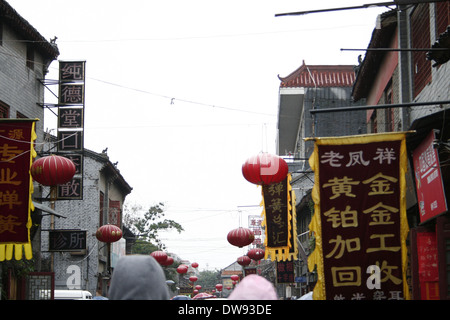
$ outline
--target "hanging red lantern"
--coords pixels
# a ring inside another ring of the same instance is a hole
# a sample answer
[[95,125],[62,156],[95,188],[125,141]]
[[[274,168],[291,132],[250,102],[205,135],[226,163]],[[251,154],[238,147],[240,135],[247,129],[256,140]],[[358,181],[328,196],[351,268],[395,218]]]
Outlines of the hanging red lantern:
[[285,160],[275,155],[270,154],[266,153],[259,153],[258,155],[251,157],[243,164],[242,169],[242,173],[245,179],[250,182],[259,185],[267,185],[275,183],[279,183],[285,179],[288,173],[288,166]]
[[195,282],[199,279],[195,276],[191,276],[190,278],[189,276],[189,280],[192,282]]
[[251,244],[254,240],[254,232],[247,228],[240,227],[232,230],[228,233],[227,238],[228,242],[233,245],[238,247],[242,247]]
[[237,275],[232,275],[231,278],[231,280],[235,281],[239,280],[239,276]]
[[197,262],[194,262],[190,265],[194,268],[197,268],[199,266]]
[[114,225],[108,224],[102,226],[97,230],[96,235],[97,239],[102,242],[109,243],[115,242],[121,239],[122,237],[122,230],[118,227]]
[[197,290],[201,290],[202,286],[200,285],[196,285],[195,288]]
[[188,269],[188,266],[184,265],[179,265],[176,270],[179,274],[183,274],[187,273]]
[[215,287],[219,292],[222,291],[223,287],[223,285],[221,284],[216,284]]
[[265,252],[263,249],[258,248],[254,248],[250,250],[249,250],[247,254],[247,256],[256,261],[261,259],[264,258]]
[[198,290],[194,289],[193,292],[194,295],[198,294],[200,292]]
[[242,266],[247,266],[251,263],[251,259],[248,256],[244,255],[245,256],[238,257],[237,260],[238,264]]
[[167,255],[165,252],[161,251],[155,251],[150,254],[157,262],[161,264],[165,262],[166,261],[168,256]]
[[53,186],[67,183],[72,179],[76,171],[75,164],[69,159],[61,156],[55,155],[52,155],[44,157],[35,160],[30,169],[30,172],[34,180],[43,185],[48,186]]
[[169,266],[173,264],[174,260],[172,257],[168,256],[167,255],[167,259],[164,261],[165,262],[159,263],[164,266]]

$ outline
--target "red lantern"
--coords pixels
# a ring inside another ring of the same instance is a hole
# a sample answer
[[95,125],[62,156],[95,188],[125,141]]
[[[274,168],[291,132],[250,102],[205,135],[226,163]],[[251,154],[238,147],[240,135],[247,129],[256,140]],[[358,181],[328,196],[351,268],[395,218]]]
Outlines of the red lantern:
[[254,233],[250,229],[239,227],[241,228],[234,229],[229,232],[227,236],[227,239],[229,243],[235,246],[242,247],[251,244],[254,240]]
[[231,280],[236,281],[240,278],[239,277],[238,275],[232,275],[231,278]]
[[238,264],[242,265],[243,266],[247,266],[251,263],[251,259],[248,256],[244,255],[246,256],[242,256],[238,258],[237,259]]
[[160,263],[161,265],[165,266],[169,266],[173,264],[174,260],[173,258],[168,256],[166,260],[164,262]]
[[194,288],[193,293],[194,295],[199,293],[199,291],[195,289]]
[[259,260],[263,258],[265,254],[265,251],[263,249],[257,248],[255,248],[248,251],[247,256],[254,260]]
[[96,235],[97,239],[102,242],[109,243],[115,242],[121,239],[122,237],[122,230],[118,227],[114,225],[108,224],[102,226],[97,230]]
[[189,276],[189,280],[192,282],[195,282],[199,279],[195,276],[191,276],[190,278]]
[[200,285],[196,285],[195,288],[197,290],[201,290],[202,286]]
[[250,182],[259,185],[267,185],[275,183],[279,183],[285,179],[288,173],[288,166],[285,160],[275,155],[270,154],[266,153],[259,153],[259,154],[250,158],[246,160],[242,167],[242,172],[245,179]]
[[198,267],[198,263],[194,262],[190,265],[194,268],[197,268]]
[[215,288],[220,292],[221,290],[222,292],[223,286],[222,284],[216,284]]
[[185,265],[179,265],[176,270],[179,274],[183,274],[187,273],[188,269],[189,268]]
[[73,177],[76,171],[75,164],[69,159],[61,156],[55,155],[51,155],[44,157],[40,158],[33,163],[30,169],[30,172],[34,180],[43,185],[48,186],[53,186],[66,183],[70,181]]
[[167,255],[165,252],[161,251],[155,251],[150,254],[157,262],[161,264],[165,262],[166,261],[168,256]]

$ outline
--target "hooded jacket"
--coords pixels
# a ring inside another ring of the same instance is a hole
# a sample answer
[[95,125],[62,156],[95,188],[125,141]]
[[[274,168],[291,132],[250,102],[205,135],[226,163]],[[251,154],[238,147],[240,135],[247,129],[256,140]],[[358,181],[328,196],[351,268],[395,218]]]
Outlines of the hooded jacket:
[[243,278],[243,279],[236,287],[232,292],[229,297],[230,300],[277,300],[277,295],[273,284],[266,279],[262,277],[257,275],[252,274]]
[[153,257],[144,255],[129,255],[120,258],[113,272],[109,293],[109,299],[114,300],[168,300],[170,297],[164,273],[160,265]]

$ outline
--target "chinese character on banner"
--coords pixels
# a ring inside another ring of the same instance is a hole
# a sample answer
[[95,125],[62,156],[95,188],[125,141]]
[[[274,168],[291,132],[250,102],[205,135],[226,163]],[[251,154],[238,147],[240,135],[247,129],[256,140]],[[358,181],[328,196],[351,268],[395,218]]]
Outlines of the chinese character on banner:
[[413,161],[420,215],[421,222],[424,222],[448,210],[446,200],[444,187],[441,172],[438,151],[433,147],[433,142],[435,138],[435,132],[431,131],[426,138],[413,152]]
[[60,61],[59,72],[59,77],[61,82],[84,82],[85,78],[85,61]]
[[277,279],[277,283],[294,283],[295,281],[294,266],[294,262],[292,261],[279,261],[276,263]]
[[[406,217],[405,188],[405,176],[407,168],[405,133],[388,133],[338,138],[316,138],[314,151],[309,161],[315,175],[315,182],[312,194],[315,205],[315,211],[309,229],[314,232],[316,243],[315,249],[308,259],[308,267],[312,271],[317,267],[318,281],[314,289],[314,299],[341,300],[368,300],[410,299],[409,289],[406,280],[407,255],[406,240],[409,229]],[[375,275],[379,281],[377,286],[373,285]]]
[[31,219],[30,212],[35,209],[32,204],[31,197],[33,190],[33,186],[30,173],[30,169],[33,159],[36,155],[33,145],[36,135],[34,130],[37,119],[33,120],[29,119],[1,119],[0,124],[0,232],[0,261],[11,260],[14,251],[14,256],[16,260],[22,260],[22,251],[25,250],[25,259],[32,259],[32,254],[30,238]]
[[69,182],[64,185],[59,185],[57,189],[57,200],[83,200],[83,169],[84,129],[85,79],[85,61],[59,61],[59,86],[58,109],[58,133],[57,152],[62,155],[76,160],[76,172],[74,178]]
[[291,176],[289,173],[286,178],[280,182],[262,186],[263,204],[264,208],[262,226],[265,226],[265,241],[264,239],[266,258],[270,256],[271,260],[284,261],[294,259],[298,259],[298,252],[296,238],[296,229],[295,194],[290,186]]

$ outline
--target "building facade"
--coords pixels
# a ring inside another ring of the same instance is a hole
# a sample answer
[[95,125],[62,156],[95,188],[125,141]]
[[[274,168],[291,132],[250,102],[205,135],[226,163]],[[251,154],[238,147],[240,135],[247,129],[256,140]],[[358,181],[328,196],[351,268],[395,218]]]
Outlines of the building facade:
[[334,113],[326,113],[312,114],[311,110],[322,110],[361,105],[364,101],[356,103],[351,99],[352,87],[355,80],[355,65],[308,65],[303,61],[302,65],[286,77],[280,77],[278,121],[277,154],[287,160],[292,179],[291,185],[296,194],[297,230],[300,242],[300,258],[296,266],[296,274],[299,281],[291,294],[298,296],[306,293],[314,286],[315,277],[307,271],[306,257],[311,249],[308,233],[308,229],[312,214],[310,190],[313,186],[314,176],[309,166],[308,159],[313,151],[314,141],[305,141],[306,138],[353,135],[366,133],[366,111],[357,111]]
[[[123,238],[117,242],[113,243],[109,252],[106,244],[99,241],[95,235],[98,228],[105,224],[113,224],[123,229],[122,220],[123,204],[126,197],[132,190],[117,168],[109,159],[106,153],[98,153],[85,149],[83,153],[84,157],[83,188],[83,198],[79,200],[59,200],[55,201],[54,209],[60,216],[50,219],[43,219],[41,223],[41,265],[43,270],[55,272],[55,289],[80,289],[90,291],[93,295],[97,293],[106,296],[108,290],[111,271],[120,256],[126,254],[126,240]],[[50,232],[70,230],[82,231],[86,233],[85,244],[87,249],[77,250],[56,250],[49,252],[51,247]],[[108,265],[108,254],[111,254],[110,265]],[[43,190],[44,195],[50,190]]]
[[450,124],[449,108],[450,104],[450,40],[450,2],[423,3],[409,6],[402,6],[380,15],[378,27],[374,29],[368,48],[353,89],[354,100],[367,99],[367,105],[381,107],[376,109],[368,107],[367,114],[367,131],[373,133],[399,131],[407,131],[407,145],[410,169],[407,178],[407,211],[410,230],[409,248],[410,269],[411,273],[410,284],[412,298],[426,300],[449,299],[450,278],[447,271],[450,265],[448,246],[450,242],[448,205],[450,184],[450,173],[448,169],[449,154]]
[[[94,297],[97,292],[106,296],[112,268],[120,255],[127,253],[126,240],[122,239],[112,245],[110,251],[107,245],[98,241],[95,235],[98,228],[105,224],[114,224],[123,229],[122,220],[122,209],[125,198],[132,190],[121,174],[116,165],[112,163],[105,152],[98,153],[84,148],[82,171],[82,197],[76,200],[62,200],[52,201],[49,188],[34,181],[34,191],[32,198],[35,210],[31,212],[32,226],[30,234],[33,256],[31,260],[24,261],[27,270],[20,270],[14,260],[0,262],[0,288],[4,299],[35,299],[40,297],[29,295],[30,275],[36,276],[36,284],[41,281],[39,277],[45,273],[46,289],[81,289],[90,291]],[[56,138],[44,131],[45,87],[47,70],[51,62],[57,59],[59,51],[53,40],[48,41],[4,0],[0,0],[0,118],[25,118],[36,119],[36,133],[35,148],[38,157],[46,156],[56,151]],[[67,239],[82,245],[73,250],[67,247]],[[133,239],[134,235],[130,233],[127,237]]]

